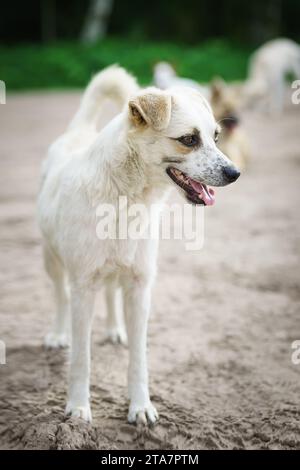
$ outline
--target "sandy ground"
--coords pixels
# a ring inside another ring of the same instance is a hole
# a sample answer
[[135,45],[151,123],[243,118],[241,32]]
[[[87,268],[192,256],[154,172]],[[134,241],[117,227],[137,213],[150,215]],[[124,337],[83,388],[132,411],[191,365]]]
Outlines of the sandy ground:
[[140,429],[126,423],[126,381],[127,349],[103,343],[105,315],[101,294],[98,299],[93,338],[92,394],[93,426],[64,418],[67,352],[46,351],[42,346],[43,335],[48,331],[54,312],[50,284],[43,270],[40,237],[35,220],[35,202],[41,161],[48,145],[63,130],[78,104],[79,94],[54,93],[9,96],[7,104],[0,107],[0,215],[1,225],[0,338],[7,346],[7,364],[0,366],[0,449],[64,449],[77,448],[100,449],[221,449],[244,448],[255,449],[300,448],[300,367],[291,363],[291,342],[300,337],[299,296],[299,262],[300,108],[291,108],[280,118],[274,120],[254,114],[245,115],[245,123],[252,141],[253,157],[250,167],[235,185],[217,191],[216,207],[205,209],[205,247],[198,253],[185,251],[183,243],[175,240],[161,243],[158,274],[149,329],[149,357],[152,397],[160,414],[160,421],[154,428]]

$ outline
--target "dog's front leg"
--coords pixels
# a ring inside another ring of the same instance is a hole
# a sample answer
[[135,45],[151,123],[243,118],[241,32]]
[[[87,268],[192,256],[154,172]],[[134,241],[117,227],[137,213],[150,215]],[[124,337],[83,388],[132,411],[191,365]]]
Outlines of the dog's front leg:
[[71,360],[70,367],[69,384],[68,399],[66,409],[66,414],[71,416],[78,417],[90,422],[91,420],[91,413],[89,399],[90,360],[90,344],[92,321],[93,311],[93,307],[95,295],[93,290],[86,288],[85,289],[72,287],[71,292],[72,331]]
[[151,282],[134,279],[124,290],[124,297],[126,320],[128,332],[129,348],[128,392],[130,401],[128,417],[128,422],[138,422],[147,423],[147,418],[150,423],[154,423],[158,418],[158,414],[150,399],[148,385],[147,354],[147,326],[150,307],[151,287]]

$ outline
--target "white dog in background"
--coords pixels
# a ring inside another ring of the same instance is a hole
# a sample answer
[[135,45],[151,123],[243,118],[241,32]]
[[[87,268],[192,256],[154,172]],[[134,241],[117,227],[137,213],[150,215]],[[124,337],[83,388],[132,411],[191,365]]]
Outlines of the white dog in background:
[[196,90],[202,94],[209,102],[210,98],[210,91],[209,87],[204,86],[193,80],[188,78],[180,77],[177,75],[172,65],[167,62],[160,62],[155,65],[154,70],[153,81],[155,86],[163,90],[166,90],[174,86],[183,86],[190,87]]
[[300,46],[292,40],[282,38],[267,42],[256,51],[250,59],[249,72],[249,76],[242,90],[243,92],[245,104],[259,104],[271,113],[279,113],[283,110],[286,86],[286,78],[287,74],[293,74],[295,78],[300,79]]
[[[90,342],[95,294],[99,287],[106,286],[109,324],[115,335],[121,329],[114,302],[115,290],[120,286],[122,290],[129,347],[128,391],[130,400],[128,418],[129,422],[155,422],[158,417],[157,411],[150,401],[146,354],[147,325],[150,308],[151,290],[156,270],[157,239],[101,239],[96,235],[97,207],[102,204],[110,204],[117,208],[120,194],[127,197],[128,205],[139,203],[147,207],[163,198],[167,189],[173,184],[184,193],[188,200],[196,204],[211,205],[214,201],[213,190],[205,185],[222,186],[237,180],[239,173],[232,163],[216,146],[219,129],[208,103],[196,90],[177,87],[164,92],[155,88],[139,89],[134,78],[121,68],[111,67],[95,76],[84,94],[80,108],[66,131],[50,148],[44,165],[38,204],[38,215],[43,238],[45,267],[54,285],[57,308],[57,316],[54,328],[45,340],[49,347],[64,346],[68,341],[68,326],[71,322],[71,351],[69,385],[66,413],[91,422],[89,394],[90,364]],[[100,131],[97,130],[97,117],[103,101],[108,95],[124,105],[123,110]]]

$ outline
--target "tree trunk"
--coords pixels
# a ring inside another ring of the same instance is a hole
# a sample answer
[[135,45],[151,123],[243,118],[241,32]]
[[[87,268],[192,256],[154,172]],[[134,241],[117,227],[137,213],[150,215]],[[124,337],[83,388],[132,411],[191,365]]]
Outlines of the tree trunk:
[[56,11],[55,0],[43,0],[41,3],[41,34],[43,42],[47,43],[56,39]]
[[[251,28],[253,43],[260,44],[268,40],[272,39],[280,34],[282,21],[282,0],[267,0],[263,1],[259,7],[256,2],[253,2],[252,8],[254,9],[253,12],[251,24]],[[256,14],[257,9],[259,9],[259,15]]]
[[92,43],[102,39],[106,36],[107,29],[109,17],[113,7],[113,0],[90,0],[90,2],[87,14],[81,34],[81,41],[87,43]]

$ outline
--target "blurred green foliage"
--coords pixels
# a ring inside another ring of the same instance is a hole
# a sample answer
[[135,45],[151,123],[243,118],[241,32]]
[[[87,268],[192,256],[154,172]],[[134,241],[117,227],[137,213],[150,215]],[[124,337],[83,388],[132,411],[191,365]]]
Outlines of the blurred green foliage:
[[143,85],[151,83],[153,66],[156,62],[164,60],[170,62],[175,68],[180,76],[189,77],[201,82],[206,82],[218,75],[229,81],[244,79],[246,75],[248,58],[251,51],[247,48],[234,45],[224,40],[210,40],[197,46],[192,46],[163,42],[143,42],[129,41],[122,38],[108,38],[100,43],[91,45],[84,45],[77,42],[67,43],[55,43],[51,45],[31,45],[9,46],[0,47],[0,79],[6,81],[7,91],[14,90],[56,88],[73,88],[85,86],[93,74],[106,66],[117,63],[125,67],[134,74]]

